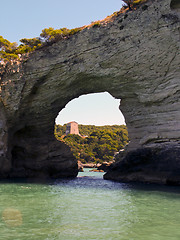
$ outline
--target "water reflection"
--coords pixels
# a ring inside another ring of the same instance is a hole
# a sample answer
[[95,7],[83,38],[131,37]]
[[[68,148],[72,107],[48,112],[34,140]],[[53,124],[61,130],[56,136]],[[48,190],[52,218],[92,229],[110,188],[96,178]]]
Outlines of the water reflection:
[[12,183],[0,184],[0,210],[2,218],[0,222],[0,231],[1,239],[5,239],[32,240],[36,239],[41,240],[62,239],[60,240],[100,239],[107,240],[111,239],[130,240],[128,239],[149,240],[156,239],[160,240],[179,239],[180,233],[180,208],[179,193],[161,191],[157,191],[154,187],[138,185],[136,188],[129,184],[123,184],[102,180],[102,173],[88,173],[81,173],[79,177],[73,180],[58,180],[49,184],[32,184]]
[[[131,194],[128,193],[131,191],[127,186],[127,184],[122,184],[103,180],[103,173],[80,173],[80,176],[76,179],[72,181],[57,181],[56,184],[61,187],[66,186],[66,191],[67,189],[72,197],[68,201],[68,205],[66,209],[66,215],[63,215],[63,222],[67,222],[66,227],[64,225],[60,237],[65,239],[69,239],[73,237],[83,236],[85,237],[81,239],[113,239],[112,237],[117,237],[117,239],[121,239],[120,236],[125,237],[131,228],[131,226],[136,220],[136,214],[134,214],[136,207],[132,203]],[[75,227],[76,218],[78,218],[78,222]],[[69,218],[70,214],[73,217]]]

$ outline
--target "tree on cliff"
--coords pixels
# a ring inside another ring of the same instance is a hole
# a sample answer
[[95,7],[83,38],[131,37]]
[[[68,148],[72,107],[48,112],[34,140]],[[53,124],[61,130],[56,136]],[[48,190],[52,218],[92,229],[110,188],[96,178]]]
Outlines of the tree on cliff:
[[40,37],[32,38],[28,39],[24,38],[20,40],[21,44],[18,46],[17,42],[12,43],[6,39],[4,39],[1,35],[0,38],[0,61],[3,60],[7,62],[14,59],[19,59],[19,57],[23,54],[31,52],[40,47],[48,42],[53,42],[60,39],[66,38],[82,30],[82,28],[67,29],[67,28],[56,29],[52,28],[45,28],[40,35]]
[[124,4],[125,2],[131,11],[131,7],[133,3],[133,0],[123,0]]
[[22,54],[34,51],[36,48],[41,46],[42,44],[41,40],[39,38],[35,38],[27,39],[25,38],[20,40],[21,43],[18,47],[16,42],[14,42],[12,43],[6,39],[4,39],[1,35],[0,37],[0,60],[4,60],[7,61],[15,59],[19,59],[19,53],[20,55]]
[[147,0],[123,0],[124,3],[128,6],[129,10],[130,10],[134,9],[137,4],[145,2]]
[[43,29],[41,34],[40,35],[41,39],[42,37],[42,41],[49,42],[54,41],[52,40],[64,38],[68,36],[72,35],[80,31],[81,31],[82,28],[68,29],[67,28],[55,29],[51,27],[49,28],[47,28]]
[[40,35],[41,37],[45,39],[45,41],[50,41],[54,40],[58,35],[58,37],[62,37],[62,36],[67,34],[68,33],[68,29],[66,28],[59,29],[55,30],[54,28],[50,27],[51,28],[47,28],[43,29],[41,34]]
[[1,35],[0,37],[0,60],[5,59],[9,60],[12,59],[18,58],[18,57],[15,53],[17,47],[17,43],[13,42],[15,43],[12,43],[6,39],[4,39]]

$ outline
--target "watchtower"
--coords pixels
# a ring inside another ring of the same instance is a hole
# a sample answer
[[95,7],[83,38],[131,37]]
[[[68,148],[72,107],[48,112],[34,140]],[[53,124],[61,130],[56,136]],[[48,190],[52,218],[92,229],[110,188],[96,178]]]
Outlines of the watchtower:
[[79,134],[78,123],[74,121],[67,123],[66,130],[66,135],[71,134],[81,135]]

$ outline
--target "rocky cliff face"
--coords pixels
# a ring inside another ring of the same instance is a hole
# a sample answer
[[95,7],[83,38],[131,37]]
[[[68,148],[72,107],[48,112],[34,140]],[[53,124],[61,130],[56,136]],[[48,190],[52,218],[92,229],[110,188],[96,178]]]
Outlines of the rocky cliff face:
[[[179,64],[180,60],[179,43],[180,38],[179,25],[179,3],[175,0],[150,0],[134,11],[129,11],[122,13],[109,22],[105,22],[98,26],[87,28],[69,38],[44,47],[29,55],[25,61],[9,66],[2,70],[0,85],[0,166],[0,177],[35,177],[40,176],[63,177],[77,176],[77,164],[68,147],[61,143],[56,141],[54,137],[54,122],[59,111],[71,100],[83,94],[107,91],[113,96],[121,99],[121,109],[125,117],[131,141],[127,149],[128,159],[124,159],[125,164],[128,160],[129,167],[127,172],[122,164],[118,164],[105,176],[108,179],[145,181],[146,173],[145,169],[151,168],[148,179],[151,181],[167,183],[169,176],[174,176],[174,170],[178,179],[173,181],[180,182],[180,161],[179,157],[180,131],[180,79]],[[147,162],[143,160],[139,164],[145,164],[135,171],[133,166],[134,158],[134,153],[147,157]],[[158,159],[168,150],[168,157],[161,159],[160,165]],[[178,153],[175,160],[174,156],[174,152]],[[160,166],[164,166],[162,173]],[[155,173],[152,169],[156,169]]]

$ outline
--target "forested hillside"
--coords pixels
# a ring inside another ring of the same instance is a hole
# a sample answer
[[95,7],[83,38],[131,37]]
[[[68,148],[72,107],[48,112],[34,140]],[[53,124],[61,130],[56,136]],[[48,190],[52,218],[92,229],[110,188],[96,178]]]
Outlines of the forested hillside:
[[[124,148],[125,145],[129,142],[128,135],[127,127],[124,125],[103,126],[85,125],[79,125],[79,131],[82,136],[70,134],[66,136],[65,133],[66,129],[66,125],[60,126],[62,125],[55,125],[55,136],[59,141],[63,141],[70,146],[73,153],[77,159],[84,163],[101,163],[105,161],[112,161],[115,153]],[[85,136],[87,137],[80,137]]]

